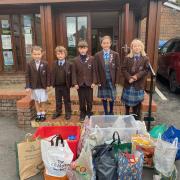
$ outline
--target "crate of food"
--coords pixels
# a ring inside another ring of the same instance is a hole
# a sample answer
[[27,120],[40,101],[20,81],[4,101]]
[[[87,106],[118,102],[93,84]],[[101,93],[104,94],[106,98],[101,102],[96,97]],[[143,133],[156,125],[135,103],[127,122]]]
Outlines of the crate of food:
[[96,132],[98,131],[105,139],[106,141],[111,140],[114,132],[117,131],[118,131],[119,134],[122,141],[131,141],[132,134],[133,135],[140,133],[141,130],[137,122],[133,116],[131,115],[98,115],[96,116],[91,116],[89,124],[89,128],[91,133]]

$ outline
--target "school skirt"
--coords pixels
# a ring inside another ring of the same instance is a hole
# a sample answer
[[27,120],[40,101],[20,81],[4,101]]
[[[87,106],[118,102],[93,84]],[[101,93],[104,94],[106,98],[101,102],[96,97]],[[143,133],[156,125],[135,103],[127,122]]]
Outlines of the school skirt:
[[32,90],[32,93],[31,98],[36,101],[40,103],[42,102],[46,102],[48,99],[48,95],[46,90],[44,89],[36,89]]
[[108,99],[115,100],[116,98],[116,87],[112,85],[112,82],[111,81],[107,81],[105,86],[99,86],[98,89],[98,98],[104,99]]
[[132,107],[137,105],[141,102],[143,101],[144,97],[144,90],[137,90],[132,86],[129,88],[124,88],[123,90],[121,99],[122,103],[123,103],[128,106]]

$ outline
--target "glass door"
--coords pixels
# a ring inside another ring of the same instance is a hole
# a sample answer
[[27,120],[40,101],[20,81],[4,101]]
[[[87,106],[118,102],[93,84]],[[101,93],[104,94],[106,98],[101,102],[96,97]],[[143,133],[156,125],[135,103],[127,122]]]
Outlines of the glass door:
[[91,47],[90,44],[90,33],[89,20],[89,16],[87,15],[65,15],[65,19],[66,35],[66,42],[68,53],[68,55],[70,59],[76,56],[77,54],[77,45],[80,40],[85,40],[89,43],[89,47]]

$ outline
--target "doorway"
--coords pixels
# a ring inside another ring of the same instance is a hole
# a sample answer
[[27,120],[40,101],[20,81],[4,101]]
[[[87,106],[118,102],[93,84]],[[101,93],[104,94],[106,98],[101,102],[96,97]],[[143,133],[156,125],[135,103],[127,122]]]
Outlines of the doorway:
[[112,39],[112,46],[111,48],[116,51],[118,51],[118,35],[119,29],[118,16],[118,12],[114,12],[95,12],[91,14],[91,24],[92,32],[91,36],[92,46],[92,55],[101,50],[101,47],[100,42],[102,37],[106,35],[109,35]]

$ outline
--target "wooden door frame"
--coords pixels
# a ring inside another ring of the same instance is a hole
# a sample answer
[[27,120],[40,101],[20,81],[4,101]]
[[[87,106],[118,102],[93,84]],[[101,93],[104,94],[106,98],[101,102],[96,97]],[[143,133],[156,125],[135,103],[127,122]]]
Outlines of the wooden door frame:
[[[66,21],[66,17],[74,17],[87,16],[87,35],[88,47],[89,45],[88,50],[89,54],[93,53],[92,52],[91,43],[92,45],[91,38],[91,16],[90,12],[75,12],[71,13],[59,13],[58,16],[60,17],[56,19],[62,19],[61,20],[61,21],[58,26],[59,26],[59,28],[62,32],[59,38],[63,40],[60,40],[60,41],[67,49],[67,32]],[[58,23],[57,20],[56,21],[56,23]]]

